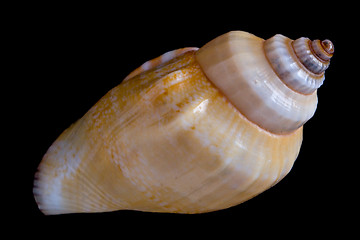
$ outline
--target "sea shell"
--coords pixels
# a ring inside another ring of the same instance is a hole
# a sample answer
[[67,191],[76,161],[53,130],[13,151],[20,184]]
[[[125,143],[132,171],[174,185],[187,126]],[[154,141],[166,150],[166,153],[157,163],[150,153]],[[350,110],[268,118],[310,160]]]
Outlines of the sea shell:
[[276,35],[266,41],[246,32],[234,31],[218,37],[201,48],[186,48],[172,51],[145,63],[133,72],[119,85],[111,90],[80,119],[63,132],[51,146],[40,163],[34,182],[34,195],[40,210],[46,214],[113,211],[125,209],[156,212],[197,213],[213,211],[230,207],[246,201],[276,184],[290,171],[299,152],[302,140],[302,126],[314,114],[317,103],[316,89],[323,83],[325,70],[333,53],[333,44],[328,40],[321,41],[301,38],[294,41],[281,35]]

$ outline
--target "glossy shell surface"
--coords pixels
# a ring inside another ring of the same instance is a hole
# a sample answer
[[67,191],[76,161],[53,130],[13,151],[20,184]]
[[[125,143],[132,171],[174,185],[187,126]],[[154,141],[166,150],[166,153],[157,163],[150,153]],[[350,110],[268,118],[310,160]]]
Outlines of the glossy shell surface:
[[110,91],[79,120],[66,130],[60,136],[49,149],[41,163],[35,181],[34,194],[40,209],[46,214],[56,214],[78,212],[97,212],[127,209],[158,212],[197,213],[213,211],[233,206],[251,198],[277,183],[289,172],[299,152],[302,139],[302,127],[290,133],[279,135],[266,131],[250,121],[236,109],[222,93],[208,80],[195,58],[195,49],[174,56],[170,61],[153,64],[153,68],[140,70],[121,84]]

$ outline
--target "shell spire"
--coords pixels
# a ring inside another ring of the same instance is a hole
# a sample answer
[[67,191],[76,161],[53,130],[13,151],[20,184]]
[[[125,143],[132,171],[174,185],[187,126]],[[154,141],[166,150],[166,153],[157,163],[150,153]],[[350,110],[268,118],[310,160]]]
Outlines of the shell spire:
[[324,73],[329,64],[334,51],[334,45],[328,40],[321,41],[317,40],[311,41],[307,38],[291,39],[279,34],[265,40],[248,33],[240,31],[232,31],[211,41],[197,51],[196,58],[207,77],[241,113],[251,121],[267,131],[278,134],[284,134],[289,133],[299,128],[312,117],[315,112],[317,104],[317,90],[322,84],[325,78]]
[[295,40],[292,45],[297,56],[303,65],[310,71],[315,74],[320,74],[324,72],[328,67],[330,63],[330,60],[333,54],[334,50],[333,45],[330,40],[323,40],[325,41],[316,40],[312,41],[307,38],[300,38]]
[[325,78],[324,73],[330,64],[330,60],[334,52],[334,46],[330,40],[315,40],[311,41],[310,39],[303,37],[293,40],[279,34],[278,34],[273,37],[265,41],[264,47],[266,55],[275,72],[276,72],[282,81],[292,89],[303,94],[309,94],[313,92],[322,85]]

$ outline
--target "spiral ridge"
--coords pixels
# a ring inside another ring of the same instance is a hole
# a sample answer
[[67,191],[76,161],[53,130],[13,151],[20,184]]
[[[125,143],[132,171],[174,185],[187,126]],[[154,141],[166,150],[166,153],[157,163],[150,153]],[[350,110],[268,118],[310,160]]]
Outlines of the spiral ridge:
[[265,41],[264,46],[265,53],[268,60],[273,69],[282,81],[290,88],[302,94],[311,94],[322,85],[325,78],[324,72],[328,67],[330,63],[330,59],[333,53],[334,48],[332,44],[328,39],[321,42],[317,40],[312,41],[307,38],[300,38],[294,41],[280,34],[278,34]]
[[328,57],[324,54],[324,51],[321,51],[320,42],[319,40],[310,41],[312,40],[303,37],[293,41],[292,45],[296,54],[300,61],[307,69],[313,73],[318,74],[320,74],[325,71],[328,67],[330,63],[329,60],[324,60]]

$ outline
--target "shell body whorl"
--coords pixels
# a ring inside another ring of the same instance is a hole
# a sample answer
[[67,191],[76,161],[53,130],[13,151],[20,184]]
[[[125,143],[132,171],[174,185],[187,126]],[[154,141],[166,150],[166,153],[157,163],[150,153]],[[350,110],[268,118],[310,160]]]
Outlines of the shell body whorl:
[[[290,170],[299,152],[302,140],[302,125],[315,111],[317,100],[316,91],[310,94],[302,94],[288,87],[277,75],[264,52],[264,40],[243,32],[231,32],[214,40],[199,50],[195,48],[187,48],[172,51],[144,64],[133,72],[120,84],[111,90],[92,107],[84,116],[62,133],[49,149],[40,164],[34,182],[34,194],[40,210],[46,214],[57,214],[81,212],[100,212],[126,209],[157,212],[198,213],[213,211],[230,207],[245,201],[268,189],[282,179]],[[273,126],[275,119],[287,127],[273,131],[263,126]],[[215,80],[218,76],[229,85],[221,85]],[[306,110],[305,118],[299,115]],[[266,125],[257,123],[260,118]],[[239,97],[245,104],[237,101]]]

